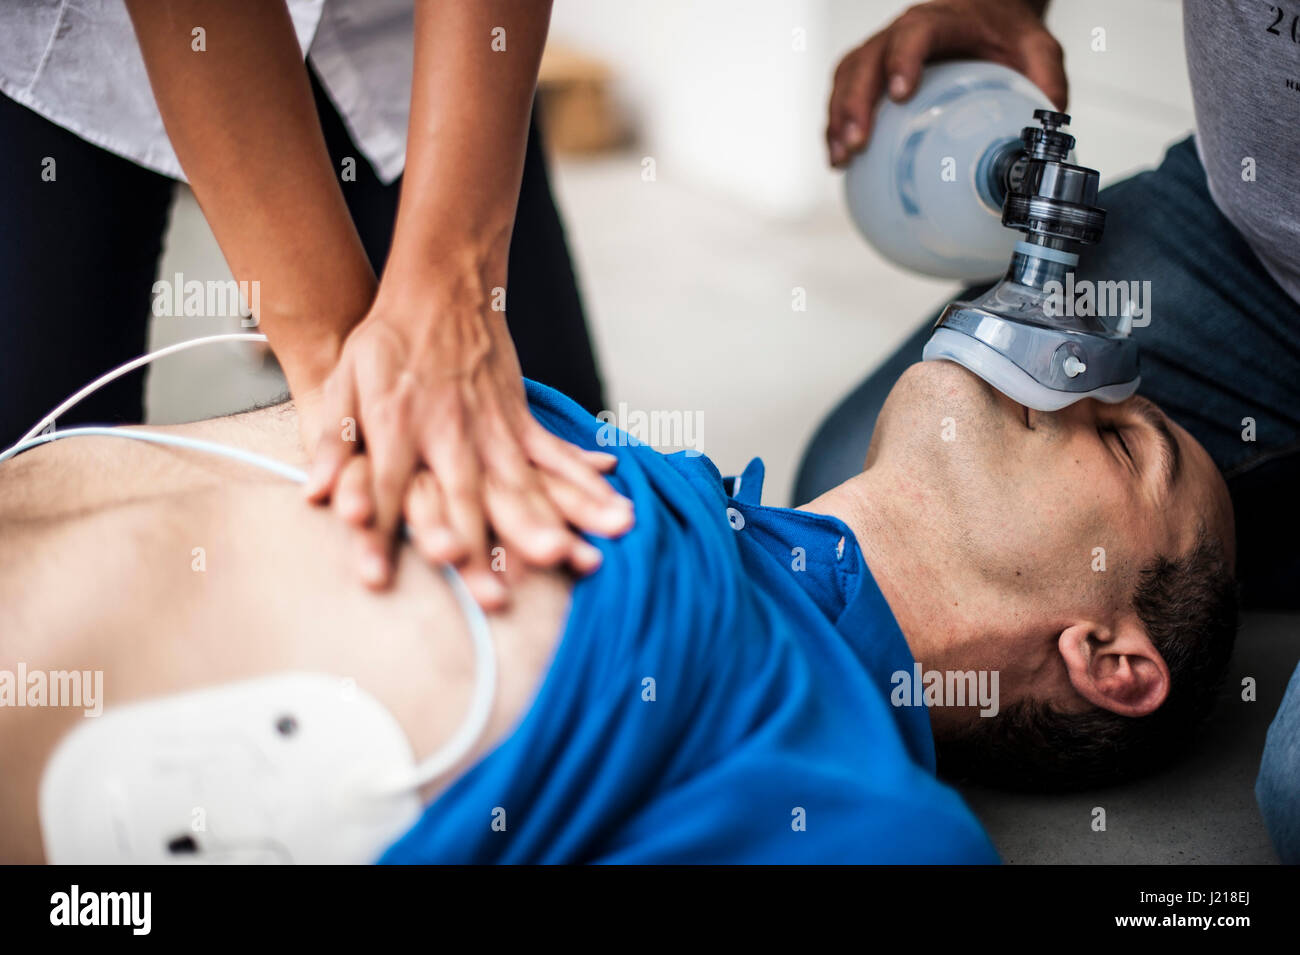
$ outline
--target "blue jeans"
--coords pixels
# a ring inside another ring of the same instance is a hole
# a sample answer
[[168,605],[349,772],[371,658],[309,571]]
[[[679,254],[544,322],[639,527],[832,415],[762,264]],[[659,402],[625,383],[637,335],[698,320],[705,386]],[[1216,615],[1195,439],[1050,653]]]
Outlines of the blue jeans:
[[[1102,243],[1084,253],[1078,278],[1094,280],[1151,280],[1150,325],[1133,330],[1141,349],[1142,393],[1156,402],[1204,445],[1226,477],[1237,515],[1238,569],[1244,607],[1292,609],[1300,607],[1300,505],[1294,496],[1300,485],[1300,307],[1269,276],[1237,231],[1220,213],[1208,193],[1204,172],[1190,138],[1170,148],[1158,170],[1143,172],[1103,190],[1099,204],[1108,211]],[[795,504],[805,502],[861,471],[876,417],[896,379],[919,358],[935,319],[931,318],[831,412],[811,441],[796,481]],[[1254,440],[1245,440],[1246,418],[1254,419]]]
[[1300,666],[1291,677],[1282,703],[1269,729],[1255,790],[1257,800],[1271,839],[1281,861],[1287,864],[1300,864]]

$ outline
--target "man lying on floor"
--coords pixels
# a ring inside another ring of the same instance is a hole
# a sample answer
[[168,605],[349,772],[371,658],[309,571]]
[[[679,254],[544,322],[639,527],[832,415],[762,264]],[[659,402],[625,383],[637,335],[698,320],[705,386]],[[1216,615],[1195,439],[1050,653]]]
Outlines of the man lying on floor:
[[[387,861],[723,861],[991,862],[996,852],[958,795],[935,777],[935,738],[956,769],[1034,787],[1085,784],[1146,768],[1184,746],[1210,706],[1234,636],[1232,517],[1224,485],[1201,446],[1141,398],[1114,407],[1087,401],[1055,414],[1029,413],[954,364],[917,364],[897,383],[881,415],[863,473],[798,510],[760,506],[761,464],[726,482],[707,458],[620,445],[612,483],[636,504],[637,526],[619,541],[600,541],[602,569],[577,583],[558,572],[532,572],[505,558],[512,603],[489,619],[501,671],[488,729],[471,755],[424,792],[424,812],[374,852]],[[80,437],[36,449],[0,466],[0,669],[102,670],[106,716],[124,704],[287,671],[327,674],[377,699],[398,722],[417,758],[436,750],[461,723],[476,675],[467,623],[445,580],[407,547],[392,591],[376,595],[357,583],[342,522],[302,503],[299,488],[239,464],[133,442]],[[86,720],[79,708],[21,707],[0,709],[0,855],[6,862],[43,859],[36,793],[55,744]],[[169,429],[300,462],[293,410],[288,406]],[[558,393],[529,384],[533,413],[556,434],[595,450],[601,424]],[[217,822],[192,828],[193,802],[158,806],[197,857],[230,849]],[[975,671],[998,698],[960,701],[909,682],[931,672]]]

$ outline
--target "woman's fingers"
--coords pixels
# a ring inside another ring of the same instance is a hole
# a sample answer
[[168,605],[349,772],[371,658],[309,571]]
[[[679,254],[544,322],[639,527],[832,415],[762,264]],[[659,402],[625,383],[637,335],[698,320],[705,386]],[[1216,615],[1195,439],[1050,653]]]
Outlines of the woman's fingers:
[[363,556],[363,575],[368,584],[378,587],[386,586],[391,579],[397,534],[408,488],[415,472],[417,461],[415,437],[412,433],[409,406],[401,390],[396,390],[389,396],[370,403],[367,420],[367,455],[370,459],[371,481],[370,491],[373,498],[373,516],[369,533],[365,535],[366,552]]
[[[565,482],[567,506],[551,497],[566,520],[583,531],[607,537],[615,537],[627,532],[634,525],[635,517],[631,502],[613,489],[601,472],[592,467],[591,454],[555,436],[534,422],[530,422],[525,432],[524,447],[532,462],[548,474],[561,478]],[[544,490],[557,485],[545,483]]]
[[312,454],[312,464],[304,490],[307,500],[320,503],[328,499],[344,466],[357,451],[359,438],[355,407],[355,393],[352,375],[346,370],[341,374],[336,373],[332,378],[325,398],[323,423],[314,449],[308,449]]
[[[584,572],[599,564],[600,553],[566,526],[559,513],[538,489],[535,497],[508,490],[490,480],[485,495],[488,515],[504,550],[493,555],[494,559],[514,557],[533,567],[552,567],[567,563]],[[530,511],[538,505],[538,501],[544,501],[549,512],[544,517]]]
[[[589,495],[565,478],[546,472],[541,479],[548,495],[566,521],[576,527],[584,527],[598,522],[600,517]],[[575,571],[584,574],[592,572],[599,567],[603,559],[599,549],[579,537],[568,562]]]
[[583,573],[598,567],[602,555],[578,531],[612,536],[627,531],[633,519],[630,503],[615,493],[603,476],[617,466],[617,457],[600,451],[584,451],[547,433],[531,417],[508,338],[482,351],[483,332],[452,310],[450,331],[436,339],[406,334],[398,321],[379,312],[369,316],[351,333],[322,401],[320,430],[306,493],[315,501],[332,497],[336,515],[356,529],[356,558],[364,583],[380,590],[393,578],[395,543],[403,526],[416,550],[428,561],[454,563],[472,594],[487,610],[504,606],[507,597],[502,558],[538,568],[568,564]]
[[373,502],[370,490],[371,482],[369,460],[365,455],[355,455],[346,461],[336,483],[331,498],[332,507],[336,515],[346,523],[357,528],[368,527],[373,517]]
[[498,419],[480,432],[478,444],[482,457],[485,481],[484,498],[490,523],[503,542],[529,564],[541,567],[555,566],[566,561],[577,540],[545,492],[537,469],[528,458],[519,438],[502,420]]
[[438,479],[449,527],[464,549],[465,556],[458,567],[468,589],[484,609],[496,609],[505,605],[507,597],[505,584],[491,569],[488,550],[488,536],[482,496],[483,474],[477,452],[468,434],[468,428],[462,408],[458,413],[447,415],[425,434],[422,446],[425,459]]
[[459,563],[468,555],[464,543],[451,529],[442,492],[435,475],[426,468],[417,472],[408,489],[405,503],[406,525],[413,545],[425,560],[432,562]]
[[375,512],[371,461],[368,455],[356,455],[347,461],[337,481],[330,503],[336,515],[355,529],[354,552],[359,576],[367,586],[378,589],[385,587],[391,578],[391,563],[383,549],[381,538],[375,526]]
[[371,462],[367,455],[356,455],[346,462],[338,479],[330,501],[336,516],[356,529],[354,549],[359,576],[366,585],[375,588],[385,587],[391,575],[388,561],[381,553],[377,553],[374,524],[374,503],[372,488]]
[[548,493],[542,476],[523,461],[519,466],[521,473],[501,481],[489,477],[485,497],[489,518],[508,555],[516,554],[531,566],[551,567],[567,563],[584,572],[594,569],[600,562],[600,553],[570,529],[560,509]]
[[592,467],[602,473],[610,473],[617,467],[618,459],[616,455],[605,452],[593,451],[578,449],[584,460]]

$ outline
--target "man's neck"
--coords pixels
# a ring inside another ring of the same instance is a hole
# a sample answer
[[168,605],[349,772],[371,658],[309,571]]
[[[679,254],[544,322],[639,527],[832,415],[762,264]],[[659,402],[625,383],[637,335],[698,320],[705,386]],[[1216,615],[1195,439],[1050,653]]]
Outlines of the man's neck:
[[908,500],[906,488],[896,486],[889,476],[876,469],[869,469],[804,505],[801,509],[835,516],[845,523],[853,532],[874,579],[890,607],[914,657],[929,667],[943,667],[950,641],[935,639],[935,634],[953,634],[956,621],[952,610],[960,605],[960,596],[950,592],[957,577],[943,568],[943,556],[921,517],[898,506],[896,502]]
[[1010,590],[980,576],[981,570],[954,546],[945,503],[934,499],[935,490],[920,486],[897,470],[874,466],[805,505],[803,509],[833,515],[852,529],[866,562],[914,656],[927,669],[952,671],[994,666],[1002,673],[1004,693],[1019,681],[1030,679],[1041,660],[1052,658],[1057,621],[1041,620],[1041,596],[1027,589]]

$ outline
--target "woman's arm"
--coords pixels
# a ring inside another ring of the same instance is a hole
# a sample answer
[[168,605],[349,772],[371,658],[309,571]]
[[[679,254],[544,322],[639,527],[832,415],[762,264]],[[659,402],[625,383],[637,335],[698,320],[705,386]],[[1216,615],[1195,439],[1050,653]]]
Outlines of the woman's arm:
[[[335,366],[345,337],[371,307],[377,282],[346,206],[326,148],[295,33],[285,4],[263,0],[126,0],[168,136],[235,278],[260,283],[259,323],[281,363],[295,398],[303,406]],[[203,29],[203,51],[194,50],[196,28]]]
[[[393,547],[404,512],[416,545],[428,559],[457,562],[471,590],[488,607],[504,603],[505,589],[489,561],[490,530],[507,548],[506,557],[543,567],[566,562],[583,572],[595,569],[600,555],[568,526],[602,534],[619,534],[632,524],[631,507],[600,477],[613,458],[581,451],[542,430],[527,410],[517,358],[499,304],[519,187],[531,99],[549,17],[550,0],[418,0],[410,140],[394,243],[379,292],[331,168],[287,7],[272,0],[127,0],[167,132],[236,278],[261,283],[261,324],[283,365],[303,419],[303,435],[315,458],[311,498],[332,501],[337,514],[358,528],[357,562],[366,581],[381,588],[391,580]],[[204,29],[204,51],[193,49],[194,29]]]
[[[319,501],[332,494],[338,510],[361,530],[359,560],[364,578],[381,587],[391,576],[393,539],[403,513],[416,546],[429,559],[457,562],[470,589],[486,606],[498,606],[506,599],[501,576],[490,569],[489,530],[505,547],[505,557],[542,567],[566,562],[584,573],[597,567],[600,553],[570,529],[570,524],[598,534],[620,534],[632,524],[631,508],[600,475],[613,462],[609,455],[590,455],[552,436],[533,419],[527,407],[517,360],[503,311],[506,271],[537,71],[549,22],[550,0],[416,0],[414,74],[406,169],[392,249],[374,307],[349,339],[326,393],[309,495]],[[357,420],[365,441],[364,455],[338,425]]]

